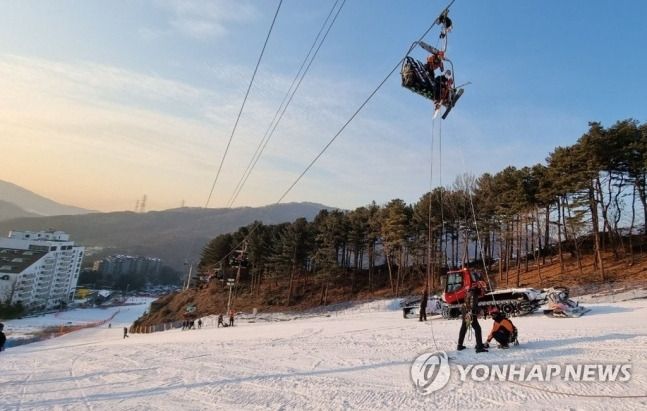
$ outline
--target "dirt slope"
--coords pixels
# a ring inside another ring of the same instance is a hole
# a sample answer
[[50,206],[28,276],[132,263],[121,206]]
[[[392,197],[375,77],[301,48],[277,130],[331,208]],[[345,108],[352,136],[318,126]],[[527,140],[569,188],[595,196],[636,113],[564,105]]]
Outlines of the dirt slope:
[[[496,267],[488,268],[488,276],[495,289],[520,286],[521,287],[544,288],[558,285],[581,289],[585,286],[593,286],[601,284],[614,284],[638,281],[647,281],[647,254],[638,254],[633,257],[633,262],[628,259],[616,260],[610,253],[604,257],[605,276],[603,280],[600,270],[595,270],[593,256],[585,256],[579,266],[575,258],[571,257],[564,261],[563,269],[557,257],[548,258],[543,262],[529,261],[527,268],[524,263],[519,267],[512,267],[506,272],[498,272]],[[155,325],[184,319],[192,316],[196,318],[212,314],[225,313],[228,305],[229,288],[225,283],[214,281],[201,289],[191,289],[165,297],[157,301],[150,313],[137,321],[136,325]],[[252,293],[247,287],[232,288],[232,307],[239,312],[250,312],[255,308],[261,312],[271,312],[301,310],[322,306],[322,288],[310,278],[300,278],[295,286],[291,303],[287,306],[288,284],[284,282],[261,285],[260,291]],[[351,292],[348,286],[339,285],[328,290],[326,305],[348,301],[396,297],[388,285],[371,291],[364,287]],[[423,282],[410,276],[404,279],[398,296],[422,293],[424,286]],[[186,307],[196,307],[190,314]],[[437,287],[436,292],[443,291]]]

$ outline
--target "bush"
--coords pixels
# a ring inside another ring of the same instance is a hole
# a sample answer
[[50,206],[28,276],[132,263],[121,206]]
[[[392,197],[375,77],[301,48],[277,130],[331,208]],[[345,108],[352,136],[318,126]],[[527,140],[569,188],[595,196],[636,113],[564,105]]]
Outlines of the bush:
[[26,312],[25,308],[20,300],[14,304],[10,304],[8,300],[7,302],[0,303],[0,318],[5,319],[12,319],[22,317]]

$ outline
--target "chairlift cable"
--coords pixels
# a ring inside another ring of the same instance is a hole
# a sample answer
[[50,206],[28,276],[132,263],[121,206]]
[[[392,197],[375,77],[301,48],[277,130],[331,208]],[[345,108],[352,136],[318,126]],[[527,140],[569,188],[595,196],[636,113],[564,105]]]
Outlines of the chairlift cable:
[[[341,10],[345,4],[346,0],[343,0],[343,2],[337,11],[324,36],[318,45],[312,57],[308,63],[301,77],[296,84],[291,94],[291,96],[289,91],[295,83],[300,74],[298,72],[283,101],[285,102],[289,94],[289,98],[284,106],[282,102],[275,116],[275,120],[283,105],[283,109],[276,122],[272,121],[274,125],[270,124],[271,132],[269,135],[260,149],[260,153],[253,161],[252,167],[248,166],[249,171],[242,181],[242,183],[239,182],[239,186],[238,190],[230,200],[228,207],[232,205],[250,174],[270,138],[277,126],[279,122],[306,74],[319,51],[322,45],[329,33]],[[337,0],[331,10],[311,48],[298,71],[301,72],[317,42],[335,8],[339,1]],[[248,235],[218,262],[221,263],[228,261],[237,248],[246,241],[262,222],[260,220],[259,223],[253,226]],[[275,205],[280,203],[280,199]],[[268,135],[266,131],[266,136]]]
[[[212,196],[226,157],[232,141],[248,97],[261,61],[274,26],[283,1],[284,0],[280,0],[264,43],[246,92],[228,142],[224,152],[210,191],[203,209],[207,209]],[[185,259],[185,265],[193,249],[197,234],[194,234],[191,238]]]
[[[359,107],[342,126],[339,130],[316,156],[304,170],[273,205],[281,204],[281,202],[312,167],[316,162],[325,152],[368,103],[386,82],[401,65],[405,58],[402,58],[369,95]],[[242,244],[246,241],[256,229],[260,226],[261,222],[260,221],[253,226],[245,237],[227,256],[220,260],[220,262],[224,261]],[[420,42],[437,23],[436,19],[420,38]],[[452,0],[448,6],[442,11],[444,12],[448,10],[455,0]],[[414,48],[417,43],[415,41],[410,48],[409,52]]]
[[207,207],[211,198],[227,154],[235,133],[252,86],[259,67],[268,42],[277,18],[283,0],[280,0],[270,28],[267,35],[262,49],[258,59],[241,106],[233,128],[216,175],[211,188],[205,207]]
[[[277,127],[294,96],[320,49],[323,43],[327,37],[341,10],[344,7],[346,0],[341,4],[321,41],[317,47],[317,44],[336,7],[340,0],[336,0],[313,43],[283,99],[263,138],[259,144],[243,175],[228,202],[228,207],[232,206],[250,175]],[[308,63],[311,53],[312,57]],[[316,46],[316,51],[312,54]]]

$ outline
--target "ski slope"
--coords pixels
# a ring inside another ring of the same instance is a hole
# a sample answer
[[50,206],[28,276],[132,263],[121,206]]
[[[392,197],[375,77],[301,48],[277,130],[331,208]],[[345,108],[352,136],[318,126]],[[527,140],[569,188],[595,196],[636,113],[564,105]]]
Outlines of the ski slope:
[[[578,319],[552,319],[541,314],[513,319],[520,331],[520,346],[476,355],[472,341],[466,341],[467,351],[455,352],[459,321],[436,318],[426,323],[404,318],[393,302],[367,304],[343,311],[319,316],[264,316],[265,321],[240,319],[235,327],[217,328],[209,317],[201,330],[174,330],[149,334],[132,334],[124,340],[122,329],[145,311],[146,305],[132,306],[121,310],[112,321],[112,325],[78,331],[58,338],[8,349],[0,354],[0,410],[233,410],[390,409],[394,410],[429,409],[647,409],[647,299],[636,299],[624,302],[587,304],[593,311]],[[457,367],[469,364],[502,365],[598,364],[631,364],[631,378],[627,382],[537,381],[461,380]],[[417,392],[410,377],[411,364],[421,353],[445,350],[451,359],[451,376],[445,388],[427,395]],[[112,314],[109,310],[78,310],[55,317],[40,317],[42,322],[69,321],[73,318],[96,321]],[[18,333],[34,319],[4,322],[11,333]],[[491,320],[481,320],[485,336],[492,324]]]

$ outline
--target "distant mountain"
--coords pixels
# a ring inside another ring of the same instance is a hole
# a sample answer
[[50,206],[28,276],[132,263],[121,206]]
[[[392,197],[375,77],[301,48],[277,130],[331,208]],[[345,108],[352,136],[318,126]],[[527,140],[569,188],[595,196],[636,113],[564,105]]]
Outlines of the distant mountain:
[[32,213],[28,212],[12,203],[0,199],[0,221],[6,220],[23,217],[35,217],[39,215]]
[[289,203],[254,208],[248,207],[221,209],[183,208],[143,213],[121,212],[42,217],[18,218],[0,222],[0,236],[6,236],[10,230],[35,231],[51,229],[61,230],[71,235],[70,239],[77,244],[103,250],[96,253],[93,258],[98,259],[110,254],[119,253],[160,258],[168,265],[181,271],[186,257],[197,262],[204,246],[218,235],[235,231],[256,221],[261,221],[267,225],[291,222],[303,217],[310,221],[323,209],[330,210],[334,208],[314,203]]
[[97,212],[92,210],[87,210],[82,208],[60,204],[29,191],[12,183],[0,180],[0,221],[8,218],[27,217],[35,215],[44,216],[67,215],[76,215]]

